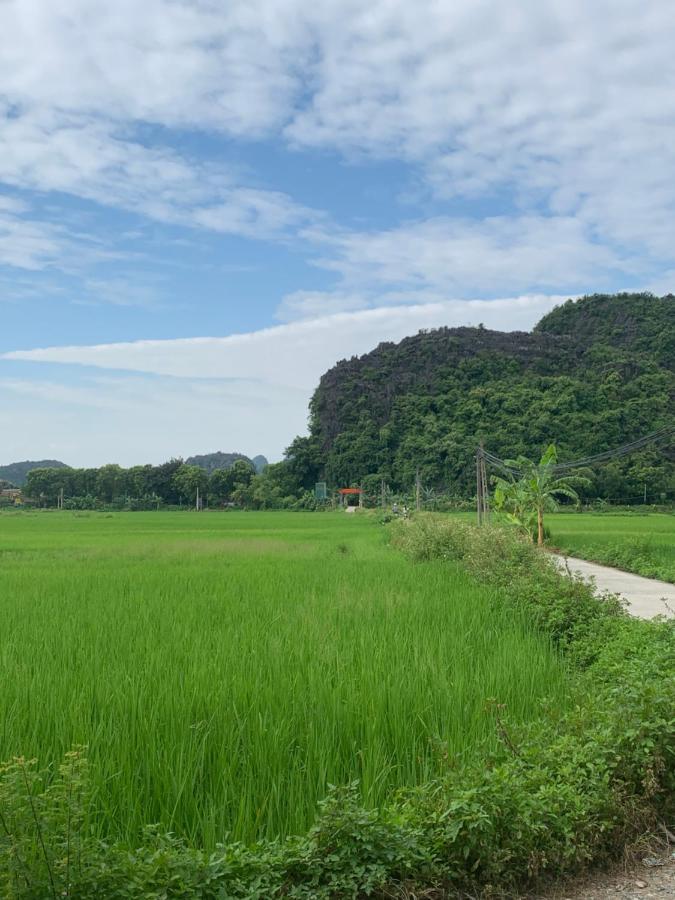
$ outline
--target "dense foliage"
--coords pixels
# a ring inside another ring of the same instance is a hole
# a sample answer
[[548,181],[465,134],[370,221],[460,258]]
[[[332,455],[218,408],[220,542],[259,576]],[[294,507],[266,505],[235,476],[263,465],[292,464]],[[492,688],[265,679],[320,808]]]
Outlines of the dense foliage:
[[28,474],[32,470],[38,468],[63,468],[67,465],[57,460],[43,460],[39,461],[28,461],[18,462],[3,466],[0,466],[0,479],[9,483],[15,486],[20,487],[24,484]]
[[494,500],[495,509],[504,514],[508,522],[516,526],[539,545],[543,545],[545,536],[544,521],[544,512],[555,512],[558,508],[559,499],[564,498],[578,505],[579,497],[574,487],[588,484],[588,479],[578,476],[562,476],[555,474],[554,467],[557,461],[557,449],[552,443],[546,450],[537,464],[523,457],[516,460],[506,460],[506,463],[520,473],[511,472],[492,477],[495,483]]
[[[673,422],[675,407],[675,297],[644,294],[597,295],[566,303],[545,316],[532,333],[502,333],[479,328],[441,328],[404,339],[399,344],[385,343],[363,357],[342,361],[323,376],[311,402],[310,437],[296,440],[290,451],[306,487],[322,476],[335,486],[359,483],[368,476],[385,479],[395,491],[411,487],[418,469],[423,486],[448,490],[460,497],[471,496],[475,489],[475,448],[480,439],[498,457],[538,459],[547,444],[556,442],[561,461],[610,450]],[[675,499],[675,447],[651,448],[599,467],[582,497],[635,503],[646,495],[649,502]]]
[[221,451],[211,453],[196,455],[186,459],[186,464],[197,466],[203,469],[210,475],[216,470],[231,468],[237,460],[241,460],[250,464],[257,472],[261,472],[267,464],[267,459],[260,454],[252,459],[241,453],[225,453]]
[[24,488],[24,501],[42,507],[55,507],[61,502],[64,509],[121,509],[142,510],[177,506],[192,507],[208,505],[215,507],[229,506],[254,509],[283,508],[297,509],[314,508],[312,494],[299,491],[290,466],[286,464],[267,465],[257,474],[253,462],[244,457],[237,457],[226,467],[209,470],[204,466],[174,459],[157,466],[144,465],[125,468],[112,464],[90,469],[62,468],[36,468],[28,472]]
[[243,454],[217,452],[183,459],[173,459],[156,467],[149,464],[125,468],[112,464],[96,468],[72,468],[58,461],[26,462],[3,467],[2,471],[11,471],[15,477],[14,483],[24,487],[25,499],[43,507],[56,506],[62,493],[64,509],[100,509],[105,508],[146,509],[177,505],[195,505],[198,491],[202,501],[216,505],[254,506],[252,487],[253,476],[262,472],[268,466],[265,457],[257,456],[252,460]]
[[544,878],[569,873],[619,855],[627,843],[672,814],[675,791],[675,654],[672,622],[651,623],[627,618],[614,599],[597,600],[584,582],[562,577],[536,549],[502,529],[473,529],[454,522],[429,519],[400,523],[396,542],[414,560],[456,559],[493,589],[494,603],[522,614],[523,609],[566,655],[576,679],[578,702],[567,712],[545,708],[537,724],[515,727],[497,701],[490,704],[501,748],[477,764],[448,757],[446,773],[377,810],[363,808],[354,785],[335,789],[321,807],[316,823],[307,836],[253,846],[227,845],[210,855],[150,829],[143,844],[135,848],[93,840],[85,827],[89,803],[86,761],[79,750],[67,758],[56,779],[44,780],[29,760],[15,759],[0,769],[0,800],[4,814],[0,838],[0,872],[6,896],[23,899],[64,896],[74,898],[265,898],[334,898],[428,896],[444,897],[459,889],[495,896]]

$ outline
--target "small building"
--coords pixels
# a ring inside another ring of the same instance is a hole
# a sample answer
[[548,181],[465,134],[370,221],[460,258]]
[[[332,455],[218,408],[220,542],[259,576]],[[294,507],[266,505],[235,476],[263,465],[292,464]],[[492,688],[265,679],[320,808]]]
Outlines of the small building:
[[0,501],[16,505],[22,502],[22,491],[18,488],[6,488],[1,490],[0,491]]
[[[360,488],[355,488],[352,487],[348,488],[342,488],[337,491],[340,496],[340,503],[343,508],[352,508],[357,505],[360,507],[363,505],[363,490]],[[353,497],[357,498],[357,503],[350,502]]]

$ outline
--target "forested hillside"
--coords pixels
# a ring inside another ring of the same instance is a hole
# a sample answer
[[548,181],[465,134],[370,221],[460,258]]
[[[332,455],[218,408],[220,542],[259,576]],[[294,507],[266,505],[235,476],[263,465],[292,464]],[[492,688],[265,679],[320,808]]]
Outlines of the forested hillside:
[[213,453],[197,455],[190,457],[185,461],[187,465],[192,465],[197,466],[210,474],[219,469],[228,469],[232,467],[235,461],[242,460],[254,466],[253,460],[241,453],[226,453],[219,451]]
[[221,451],[211,453],[198,455],[190,457],[185,461],[187,465],[195,465],[205,470],[209,475],[218,470],[231,468],[237,460],[241,460],[252,465],[256,472],[260,473],[268,465],[268,461],[265,456],[260,455],[250,458],[243,454],[235,452],[233,453],[225,453]]
[[41,468],[50,468],[54,469],[67,467],[66,463],[56,460],[43,460],[39,461],[26,461],[14,463],[0,467],[0,479],[8,482],[20,488],[25,483],[27,475],[31,470]]
[[[503,333],[480,328],[441,328],[380,346],[365,356],[342,361],[323,376],[311,402],[310,437],[296,440],[289,451],[298,473],[307,481],[323,476],[334,486],[384,478],[395,490],[410,487],[418,467],[423,485],[470,497],[474,482],[474,451],[479,440],[500,457],[528,456],[535,459],[548,442],[557,442],[561,461],[608,450],[673,422],[675,410],[675,296],[622,294],[591,296],[564,304],[543,318],[532,333]],[[590,494],[616,500],[632,500],[646,492],[652,500],[675,496],[675,447],[649,449],[598,469]]]

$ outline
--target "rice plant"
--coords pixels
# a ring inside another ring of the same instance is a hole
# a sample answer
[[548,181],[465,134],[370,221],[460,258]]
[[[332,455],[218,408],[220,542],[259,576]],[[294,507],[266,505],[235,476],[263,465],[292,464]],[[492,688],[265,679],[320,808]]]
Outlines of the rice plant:
[[157,823],[200,846],[212,847],[226,838],[248,841],[306,831],[329,785],[358,781],[366,804],[379,804],[399,788],[416,785],[460,756],[479,753],[494,741],[494,720],[487,709],[495,698],[518,721],[534,717],[544,697],[563,707],[567,698],[564,666],[549,645],[517,617],[501,614],[487,588],[479,587],[445,562],[413,565],[387,544],[385,530],[367,517],[307,513],[156,513],[120,514],[26,513],[0,515],[0,759],[19,753],[50,763],[74,745],[87,745],[99,817],[91,826],[131,842],[146,823]]

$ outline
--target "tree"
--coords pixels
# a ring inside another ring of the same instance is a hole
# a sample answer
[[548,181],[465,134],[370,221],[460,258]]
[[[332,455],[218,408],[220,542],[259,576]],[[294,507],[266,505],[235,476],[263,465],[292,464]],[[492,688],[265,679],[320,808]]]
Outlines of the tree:
[[181,497],[189,502],[196,502],[198,492],[201,497],[205,497],[209,484],[209,480],[206,471],[199,466],[183,464],[178,470],[173,477],[173,483],[176,490]]
[[211,502],[222,504],[228,501],[230,493],[232,489],[232,480],[229,469],[217,469],[211,475],[209,479],[208,490],[209,498]]
[[96,486],[97,494],[101,499],[112,502],[118,494],[123,493],[124,479],[124,471],[118,464],[107,464],[98,469],[97,481]]
[[242,497],[248,496],[247,491],[255,475],[255,469],[251,463],[243,459],[237,459],[230,467],[215,470],[211,475],[208,484],[209,495],[215,502],[222,503],[233,501],[242,506]]
[[166,504],[177,504],[180,496],[174,484],[174,477],[184,464],[181,458],[172,459],[158,466],[153,466],[148,476],[147,483],[147,488],[148,494],[154,495],[160,498]]
[[523,474],[516,480],[511,474],[508,478],[494,477],[495,488],[494,501],[497,509],[506,513],[510,521],[527,531],[532,540],[536,524],[537,542],[540,547],[544,542],[544,512],[558,509],[557,497],[566,497],[578,503],[580,498],[574,489],[574,485],[586,484],[590,480],[580,475],[559,477],[554,468],[557,462],[557,451],[555,445],[550,444],[537,464],[522,456],[514,460],[505,460],[507,465],[517,469]]

